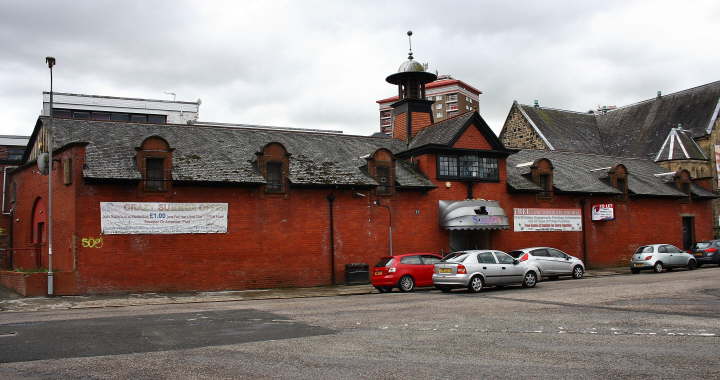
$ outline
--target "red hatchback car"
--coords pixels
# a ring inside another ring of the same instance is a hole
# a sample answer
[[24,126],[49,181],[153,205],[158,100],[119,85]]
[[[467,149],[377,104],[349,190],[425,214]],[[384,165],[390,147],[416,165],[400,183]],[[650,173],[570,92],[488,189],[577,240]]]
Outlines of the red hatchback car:
[[434,264],[440,262],[442,257],[438,255],[430,253],[411,253],[388,257],[384,257],[372,268],[371,283],[380,293],[391,292],[393,288],[397,287],[402,292],[409,292],[414,290],[416,286],[433,286],[432,277],[434,269]]

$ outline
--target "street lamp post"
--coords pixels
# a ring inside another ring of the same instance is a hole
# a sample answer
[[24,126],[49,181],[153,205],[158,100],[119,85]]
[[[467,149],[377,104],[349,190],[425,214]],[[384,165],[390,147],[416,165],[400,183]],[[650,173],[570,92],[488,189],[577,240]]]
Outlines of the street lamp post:
[[52,246],[53,242],[52,203],[52,180],[53,158],[53,136],[52,132],[53,122],[53,67],[56,62],[55,57],[46,57],[46,62],[50,70],[50,100],[49,113],[50,115],[49,122],[46,128],[46,135],[48,154],[48,196],[47,227],[48,253],[48,265],[47,288],[47,292],[48,296],[54,296],[54,291],[53,287],[54,283],[52,263],[53,263],[53,255]]

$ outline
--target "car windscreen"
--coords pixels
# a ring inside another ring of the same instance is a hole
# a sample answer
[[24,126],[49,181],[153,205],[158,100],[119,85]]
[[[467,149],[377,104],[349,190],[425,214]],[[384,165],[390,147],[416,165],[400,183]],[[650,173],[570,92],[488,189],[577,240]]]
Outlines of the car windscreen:
[[375,263],[375,267],[388,267],[392,265],[393,259],[392,257],[385,257],[381,259],[380,260],[376,265]]
[[642,246],[638,248],[635,253],[653,253],[653,247],[651,246]]
[[517,251],[511,251],[507,253],[514,258],[518,258],[524,254],[524,252],[519,250],[515,250]]
[[448,258],[443,259],[443,262],[458,263],[460,263],[464,261],[468,256],[468,255],[469,254],[465,253],[460,254],[460,255]]
[[711,242],[699,242],[697,243],[696,243],[694,248],[699,250],[708,248],[711,246]]

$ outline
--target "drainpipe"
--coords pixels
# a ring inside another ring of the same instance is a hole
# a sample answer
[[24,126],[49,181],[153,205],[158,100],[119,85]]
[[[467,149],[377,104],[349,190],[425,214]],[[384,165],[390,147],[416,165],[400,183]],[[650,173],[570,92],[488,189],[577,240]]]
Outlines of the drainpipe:
[[334,219],[333,205],[336,197],[332,194],[328,194],[326,198],[328,202],[329,212],[329,223],[330,245],[330,255],[331,277],[331,285],[335,285],[336,281],[335,274],[335,258]]
[[583,262],[586,268],[590,266],[588,261],[587,242],[587,236],[586,209],[587,199],[584,198],[580,200],[581,211],[582,231],[582,252]]

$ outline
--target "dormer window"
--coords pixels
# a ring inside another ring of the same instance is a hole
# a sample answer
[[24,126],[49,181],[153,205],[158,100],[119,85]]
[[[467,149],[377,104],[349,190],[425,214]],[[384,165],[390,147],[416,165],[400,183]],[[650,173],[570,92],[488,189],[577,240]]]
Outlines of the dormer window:
[[376,191],[376,195],[385,196],[389,196],[393,195],[395,187],[395,160],[392,152],[386,149],[379,149],[368,158],[368,173],[374,178],[377,183]]
[[172,150],[167,142],[162,137],[154,136],[146,139],[139,148],[135,148],[138,151],[136,160],[138,168],[141,173],[143,190],[149,192],[163,192],[169,190],[172,182],[171,170],[172,166]]
[[622,192],[621,197],[625,201],[627,198],[629,193],[628,184],[628,172],[626,167],[622,164],[618,164],[608,170],[608,176],[610,180],[610,184],[616,189]]
[[532,181],[541,188],[538,198],[541,199],[551,199],[554,193],[553,178],[553,172],[554,168],[550,160],[543,158],[541,158],[536,160],[530,168]]
[[286,193],[288,184],[289,160],[290,155],[281,143],[273,142],[266,145],[261,152],[257,152],[257,165],[259,170],[266,180],[265,193]]

